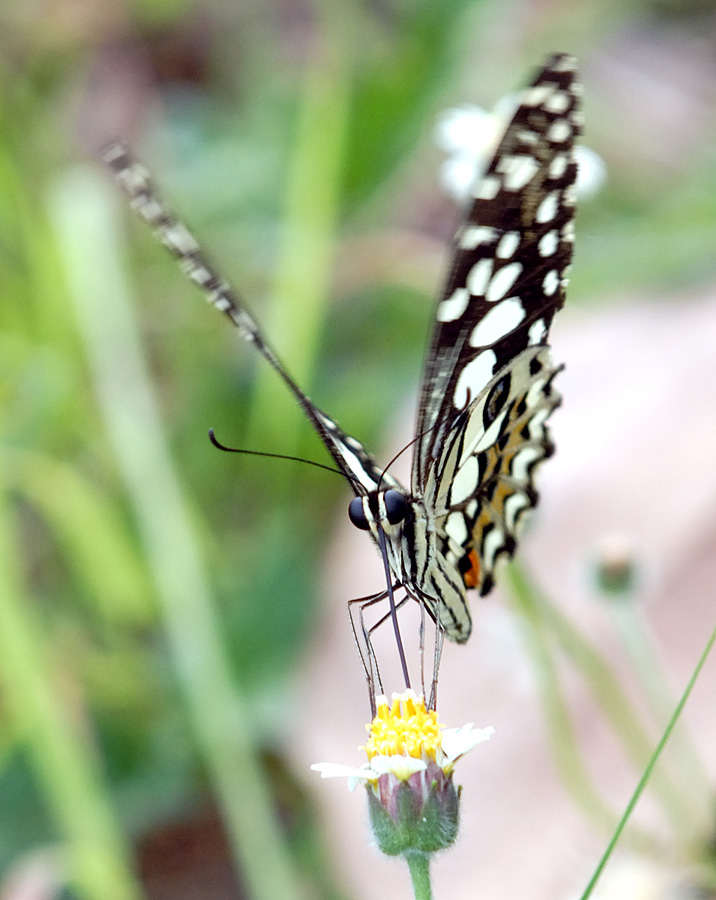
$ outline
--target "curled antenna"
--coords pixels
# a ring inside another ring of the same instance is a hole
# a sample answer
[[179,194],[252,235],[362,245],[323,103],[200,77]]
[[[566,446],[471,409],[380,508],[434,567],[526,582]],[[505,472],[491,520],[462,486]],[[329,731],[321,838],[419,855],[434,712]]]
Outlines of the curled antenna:
[[239,448],[232,448],[221,443],[216,437],[213,428],[210,428],[208,433],[210,441],[215,447],[221,451],[279,459],[301,462],[345,477],[353,487],[353,482],[339,469],[314,461],[292,456],[262,451],[257,451]]

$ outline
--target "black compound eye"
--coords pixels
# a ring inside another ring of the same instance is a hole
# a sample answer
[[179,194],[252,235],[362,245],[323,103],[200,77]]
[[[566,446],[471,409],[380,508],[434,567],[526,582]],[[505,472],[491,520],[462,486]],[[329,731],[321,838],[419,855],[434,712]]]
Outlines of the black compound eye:
[[351,521],[354,526],[361,530],[369,530],[370,525],[364,511],[362,499],[361,497],[355,497],[350,502],[348,510],[348,514]]
[[384,495],[384,500],[387,518],[390,524],[394,525],[404,520],[407,513],[407,501],[405,495],[400,491],[393,489],[388,489]]

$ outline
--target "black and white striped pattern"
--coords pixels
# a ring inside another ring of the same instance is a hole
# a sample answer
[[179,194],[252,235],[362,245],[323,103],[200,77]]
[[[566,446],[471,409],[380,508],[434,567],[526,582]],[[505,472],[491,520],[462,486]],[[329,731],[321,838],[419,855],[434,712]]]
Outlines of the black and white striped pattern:
[[[552,365],[546,341],[553,315],[563,305],[567,270],[572,256],[575,177],[574,143],[581,130],[575,61],[567,55],[555,54],[521,94],[517,108],[485,172],[475,185],[473,204],[456,236],[453,263],[437,307],[420,397],[410,492],[379,467],[361,444],[316,407],[287,373],[244,305],[206,261],[196,241],[159,200],[146,170],[119,144],[112,144],[103,154],[137,210],[181,264],[185,272],[282,377],[359,498],[350,518],[377,542],[382,531],[390,570],[395,583],[426,607],[452,641],[464,642],[472,629],[465,591],[475,587],[483,595],[492,588],[497,560],[512,556],[523,515],[538,502],[533,478],[536,466],[554,451],[545,422],[560,400],[551,383],[558,369]],[[390,491],[399,491],[404,499],[398,521],[390,508]]]

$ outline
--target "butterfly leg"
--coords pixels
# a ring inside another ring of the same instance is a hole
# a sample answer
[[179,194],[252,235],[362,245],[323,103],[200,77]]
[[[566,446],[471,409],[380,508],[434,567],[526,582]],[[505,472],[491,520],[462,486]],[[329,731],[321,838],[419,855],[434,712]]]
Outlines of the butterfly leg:
[[444,643],[445,632],[439,620],[433,614],[429,607],[422,604],[422,613],[423,619],[421,623],[421,676],[423,696],[428,697],[427,693],[425,689],[424,643],[424,632],[423,628],[425,612],[427,611],[433,621],[435,631],[434,634],[434,643],[431,685],[427,705],[429,709],[435,710],[437,702],[437,694],[438,676]]
[[[428,709],[436,709],[438,676],[444,643],[445,631],[431,605],[424,601],[419,601],[420,609],[419,651],[420,661],[421,687],[422,693],[426,700]],[[434,642],[432,666],[432,674],[430,682],[430,693],[427,693],[425,675],[426,669],[425,660],[426,638],[426,621],[428,617],[431,621],[434,629]]]
[[[388,598],[389,594],[388,589],[374,595],[354,599],[348,602],[350,623],[366,677],[369,692],[372,714],[376,713],[375,697],[384,692],[380,669],[372,639],[373,633],[387,621],[392,620],[394,615],[404,604],[408,599],[407,595],[400,600],[397,604],[385,613],[375,622],[369,625],[366,621],[366,612]],[[400,584],[391,585],[392,591],[396,591]]]
[[[375,704],[376,686],[382,693],[382,685],[376,657],[370,639],[370,634],[364,619],[364,610],[369,608],[385,599],[388,591],[383,591],[377,594],[348,601],[349,618],[355,642],[364,670],[368,687],[372,713],[374,717],[376,710]],[[358,619],[356,623],[356,614]]]

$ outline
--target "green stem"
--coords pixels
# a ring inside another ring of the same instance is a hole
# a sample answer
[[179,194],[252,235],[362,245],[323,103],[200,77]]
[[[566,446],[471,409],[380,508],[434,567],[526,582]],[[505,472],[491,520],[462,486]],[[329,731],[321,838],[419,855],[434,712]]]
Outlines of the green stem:
[[692,675],[674,711],[662,736],[651,756],[645,769],[611,839],[597,867],[580,900],[588,900],[620,837],[632,812],[641,796],[661,754],[674,729],[684,707],[699,676],[716,639],[716,628],[714,628],[699,659]]
[[[616,629],[642,691],[652,710],[654,718],[659,727],[669,720],[674,705],[673,692],[664,671],[638,597],[631,595],[609,604]],[[682,794],[690,807],[688,820],[695,831],[702,835],[711,825],[712,810],[710,780],[699,754],[683,722],[672,736],[671,745],[675,759],[678,763],[678,774],[683,785]]]
[[235,858],[252,900],[295,900],[301,895],[257,754],[247,702],[233,679],[192,515],[162,431],[161,416],[144,359],[127,280],[117,248],[120,241],[112,183],[86,170],[78,170],[59,184],[54,197],[54,213],[70,289],[102,416],[143,539],[164,623],[165,632],[203,761],[211,778]]
[[409,851],[404,854],[409,868],[414,892],[415,900],[432,900],[433,895],[432,892],[429,865],[430,867],[430,854],[419,851]]
[[[603,713],[620,739],[628,757],[640,772],[647,763],[651,754],[652,740],[640,721],[633,704],[604,658],[572,624],[557,607],[538,591],[532,588],[518,564],[512,563],[509,568],[510,579],[521,610],[531,623],[537,621],[552,634],[562,649],[572,660],[598,702]],[[684,835],[687,842],[695,829],[689,825],[691,821],[689,804],[683,798],[680,791],[663,771],[655,773],[653,785],[654,793],[672,822],[675,834]],[[574,753],[580,752],[575,745]]]
[[520,569],[514,563],[508,570],[513,596],[519,610],[527,624],[527,645],[532,655],[548,726],[547,732],[555,762],[565,785],[574,798],[595,821],[612,829],[616,820],[616,815],[603,800],[595,786],[583,759],[568,707],[560,687],[552,644],[545,621],[528,581]]

